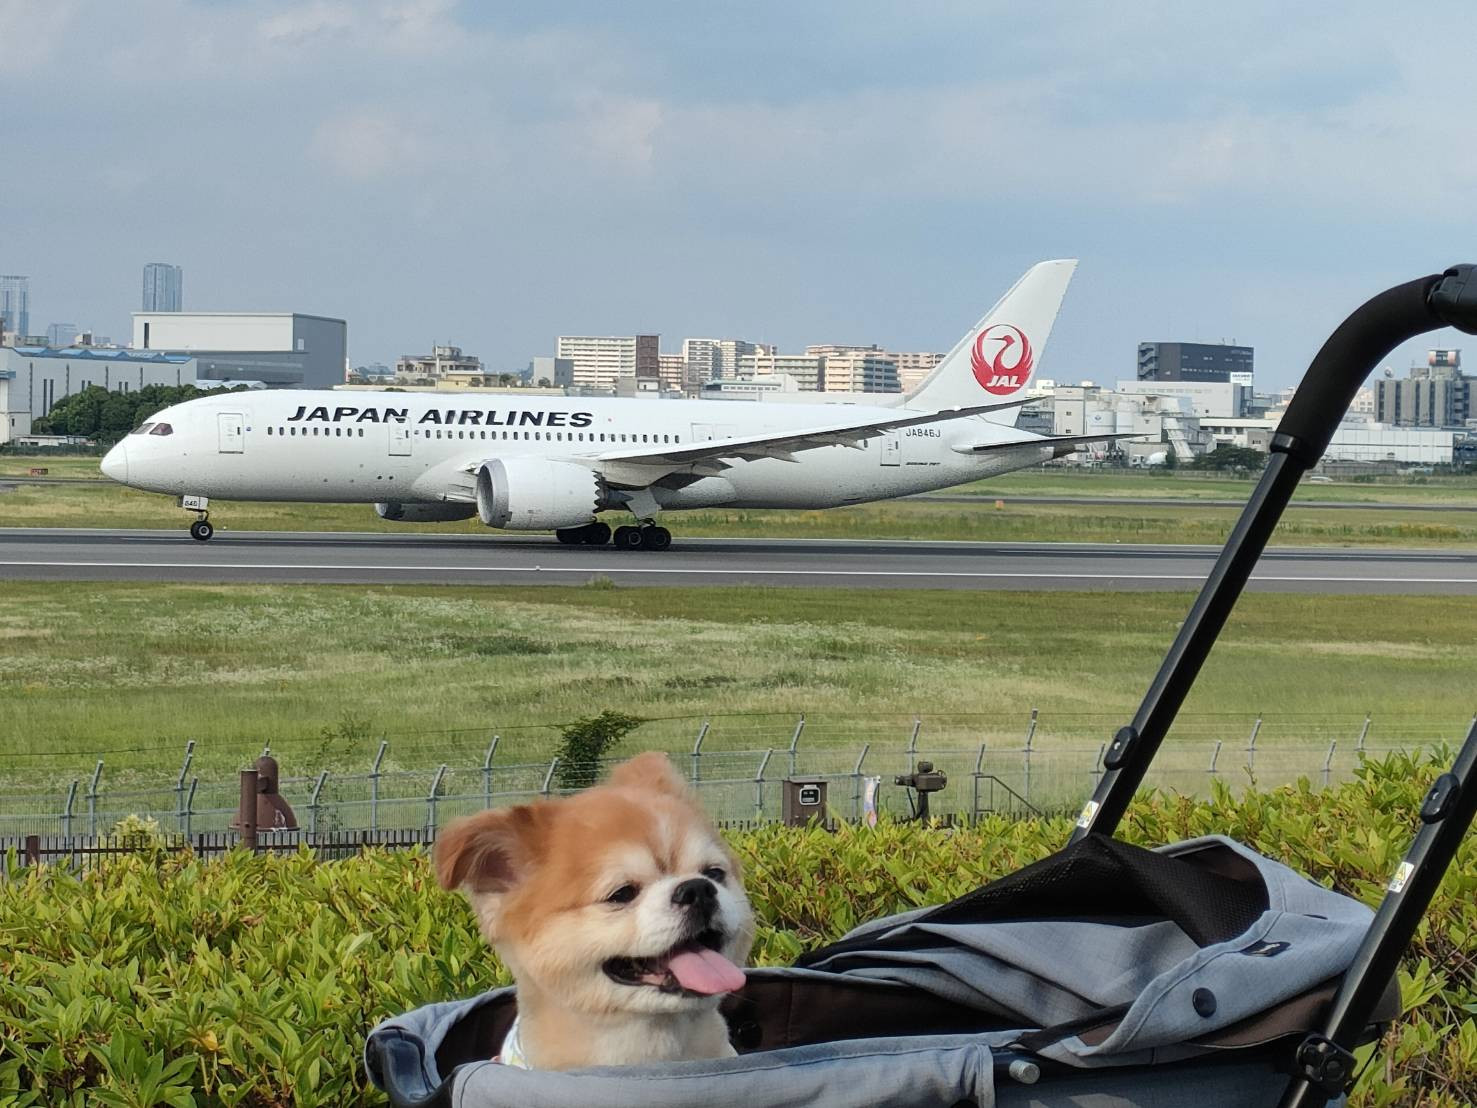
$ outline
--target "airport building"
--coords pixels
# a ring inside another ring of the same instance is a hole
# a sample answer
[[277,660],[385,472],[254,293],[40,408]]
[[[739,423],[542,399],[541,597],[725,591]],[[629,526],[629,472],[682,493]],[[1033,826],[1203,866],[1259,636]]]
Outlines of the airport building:
[[1231,382],[1233,374],[1251,374],[1254,369],[1254,348],[1234,345],[1174,342],[1143,342],[1138,347],[1137,378],[1142,381]]
[[1476,414],[1472,394],[1472,381],[1461,373],[1460,349],[1432,349],[1428,355],[1427,366],[1412,366],[1408,379],[1386,377],[1375,384],[1375,422],[1399,427],[1461,427]]
[[347,326],[344,320],[299,313],[271,313],[133,312],[133,351],[154,351],[185,354],[195,359],[199,379],[211,381],[259,382],[273,388],[330,388],[344,382],[347,359]]
[[196,359],[182,354],[87,348],[54,349],[38,347],[0,347],[0,445],[31,433],[31,420],[48,415],[56,404],[69,395],[94,385],[111,391],[130,392],[151,385],[180,386],[197,382]]
[[1121,395],[1155,395],[1181,397],[1189,400],[1192,413],[1197,416],[1230,419],[1241,418],[1247,415],[1252,396],[1251,388],[1240,383],[1212,381],[1148,381],[1117,381],[1116,392]]
[[614,391],[620,377],[659,379],[659,334],[645,334],[629,336],[558,336],[555,357],[571,362],[570,387]]

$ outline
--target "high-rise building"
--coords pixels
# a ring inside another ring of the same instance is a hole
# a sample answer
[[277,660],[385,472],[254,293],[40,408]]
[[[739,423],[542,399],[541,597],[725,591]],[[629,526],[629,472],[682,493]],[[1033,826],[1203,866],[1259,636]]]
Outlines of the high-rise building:
[[1231,382],[1231,373],[1253,373],[1254,348],[1234,345],[1172,342],[1145,342],[1138,345],[1137,379],[1151,381]]
[[684,389],[686,382],[686,361],[681,353],[664,353],[659,355],[658,364],[658,374],[662,389],[669,391],[680,391]]
[[731,380],[738,375],[740,359],[748,355],[759,354],[774,354],[773,344],[751,342],[739,339],[690,338],[683,341],[683,355],[688,364],[688,383],[699,385],[711,380]]
[[570,360],[572,367],[570,384],[577,388],[614,389],[619,378],[628,377],[657,379],[659,375],[659,335],[650,334],[629,336],[557,336],[555,357]]
[[477,357],[464,353],[460,347],[448,345],[435,345],[429,355],[402,355],[398,360],[394,372],[395,380],[404,383],[413,383],[425,380],[436,381],[444,380],[464,384],[480,385],[485,383],[486,376],[482,362]]
[[756,353],[742,356],[738,360],[737,379],[748,381],[772,377],[785,376],[792,378],[800,391],[822,391],[822,377],[826,360],[821,355],[799,354]]
[[1460,349],[1430,350],[1427,366],[1412,366],[1409,379],[1382,378],[1375,385],[1375,418],[1378,423],[1401,427],[1451,427],[1463,425],[1473,412],[1472,379],[1465,377],[1460,370]]
[[896,393],[901,391],[896,361],[885,351],[863,349],[847,353],[840,353],[823,356],[822,390],[829,393],[841,392]]
[[54,323],[49,326],[46,333],[48,347],[55,348],[70,347],[74,342],[80,333],[76,323]]
[[3,318],[3,330],[14,332],[20,336],[30,336],[30,302],[29,277],[20,275],[0,275],[0,318]]
[[900,386],[903,392],[911,392],[919,386],[946,356],[942,353],[930,352],[899,352],[892,355],[898,368]]
[[144,267],[142,286],[142,310],[158,312],[182,312],[182,268],[165,263],[149,263]]

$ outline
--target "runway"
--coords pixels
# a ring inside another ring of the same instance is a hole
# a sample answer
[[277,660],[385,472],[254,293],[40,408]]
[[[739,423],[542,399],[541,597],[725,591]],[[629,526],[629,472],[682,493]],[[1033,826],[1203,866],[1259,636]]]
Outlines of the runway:
[[[545,536],[220,531],[208,544],[192,541],[184,531],[0,528],[0,580],[429,584],[583,584],[603,578],[622,586],[764,585],[769,586],[991,589],[1193,590],[1199,586],[1219,549],[1214,547],[1111,544],[924,542],[869,540],[737,539],[678,538],[666,553],[562,546]],[[1275,592],[1477,594],[1477,553],[1430,550],[1273,548],[1262,558],[1249,588]]]

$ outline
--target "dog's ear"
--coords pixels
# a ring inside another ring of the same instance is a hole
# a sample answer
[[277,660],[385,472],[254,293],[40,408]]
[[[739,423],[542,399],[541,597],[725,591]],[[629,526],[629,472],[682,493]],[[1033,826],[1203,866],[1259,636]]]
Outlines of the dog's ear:
[[438,883],[447,890],[464,889],[470,893],[504,893],[519,883],[527,874],[538,853],[546,822],[538,804],[485,811],[453,822],[437,838],[434,849],[434,860]]
[[688,794],[686,783],[678,774],[665,753],[658,751],[650,751],[636,756],[616,767],[612,773],[610,783],[614,786],[646,789],[686,798]]

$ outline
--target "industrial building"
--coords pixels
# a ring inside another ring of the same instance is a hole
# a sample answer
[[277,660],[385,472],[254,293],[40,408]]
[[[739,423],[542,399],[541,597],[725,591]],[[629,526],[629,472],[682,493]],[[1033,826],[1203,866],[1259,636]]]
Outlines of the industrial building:
[[270,387],[329,388],[344,382],[347,362],[347,326],[344,320],[300,313],[200,312],[133,312],[133,351],[155,351],[186,354],[196,360],[199,379],[211,381],[259,382]]
[[111,391],[130,392],[151,385],[175,386],[193,384],[197,379],[196,359],[182,354],[86,348],[54,349],[43,347],[0,347],[0,445],[31,433],[31,420],[48,415],[56,404],[69,395],[95,385]]

